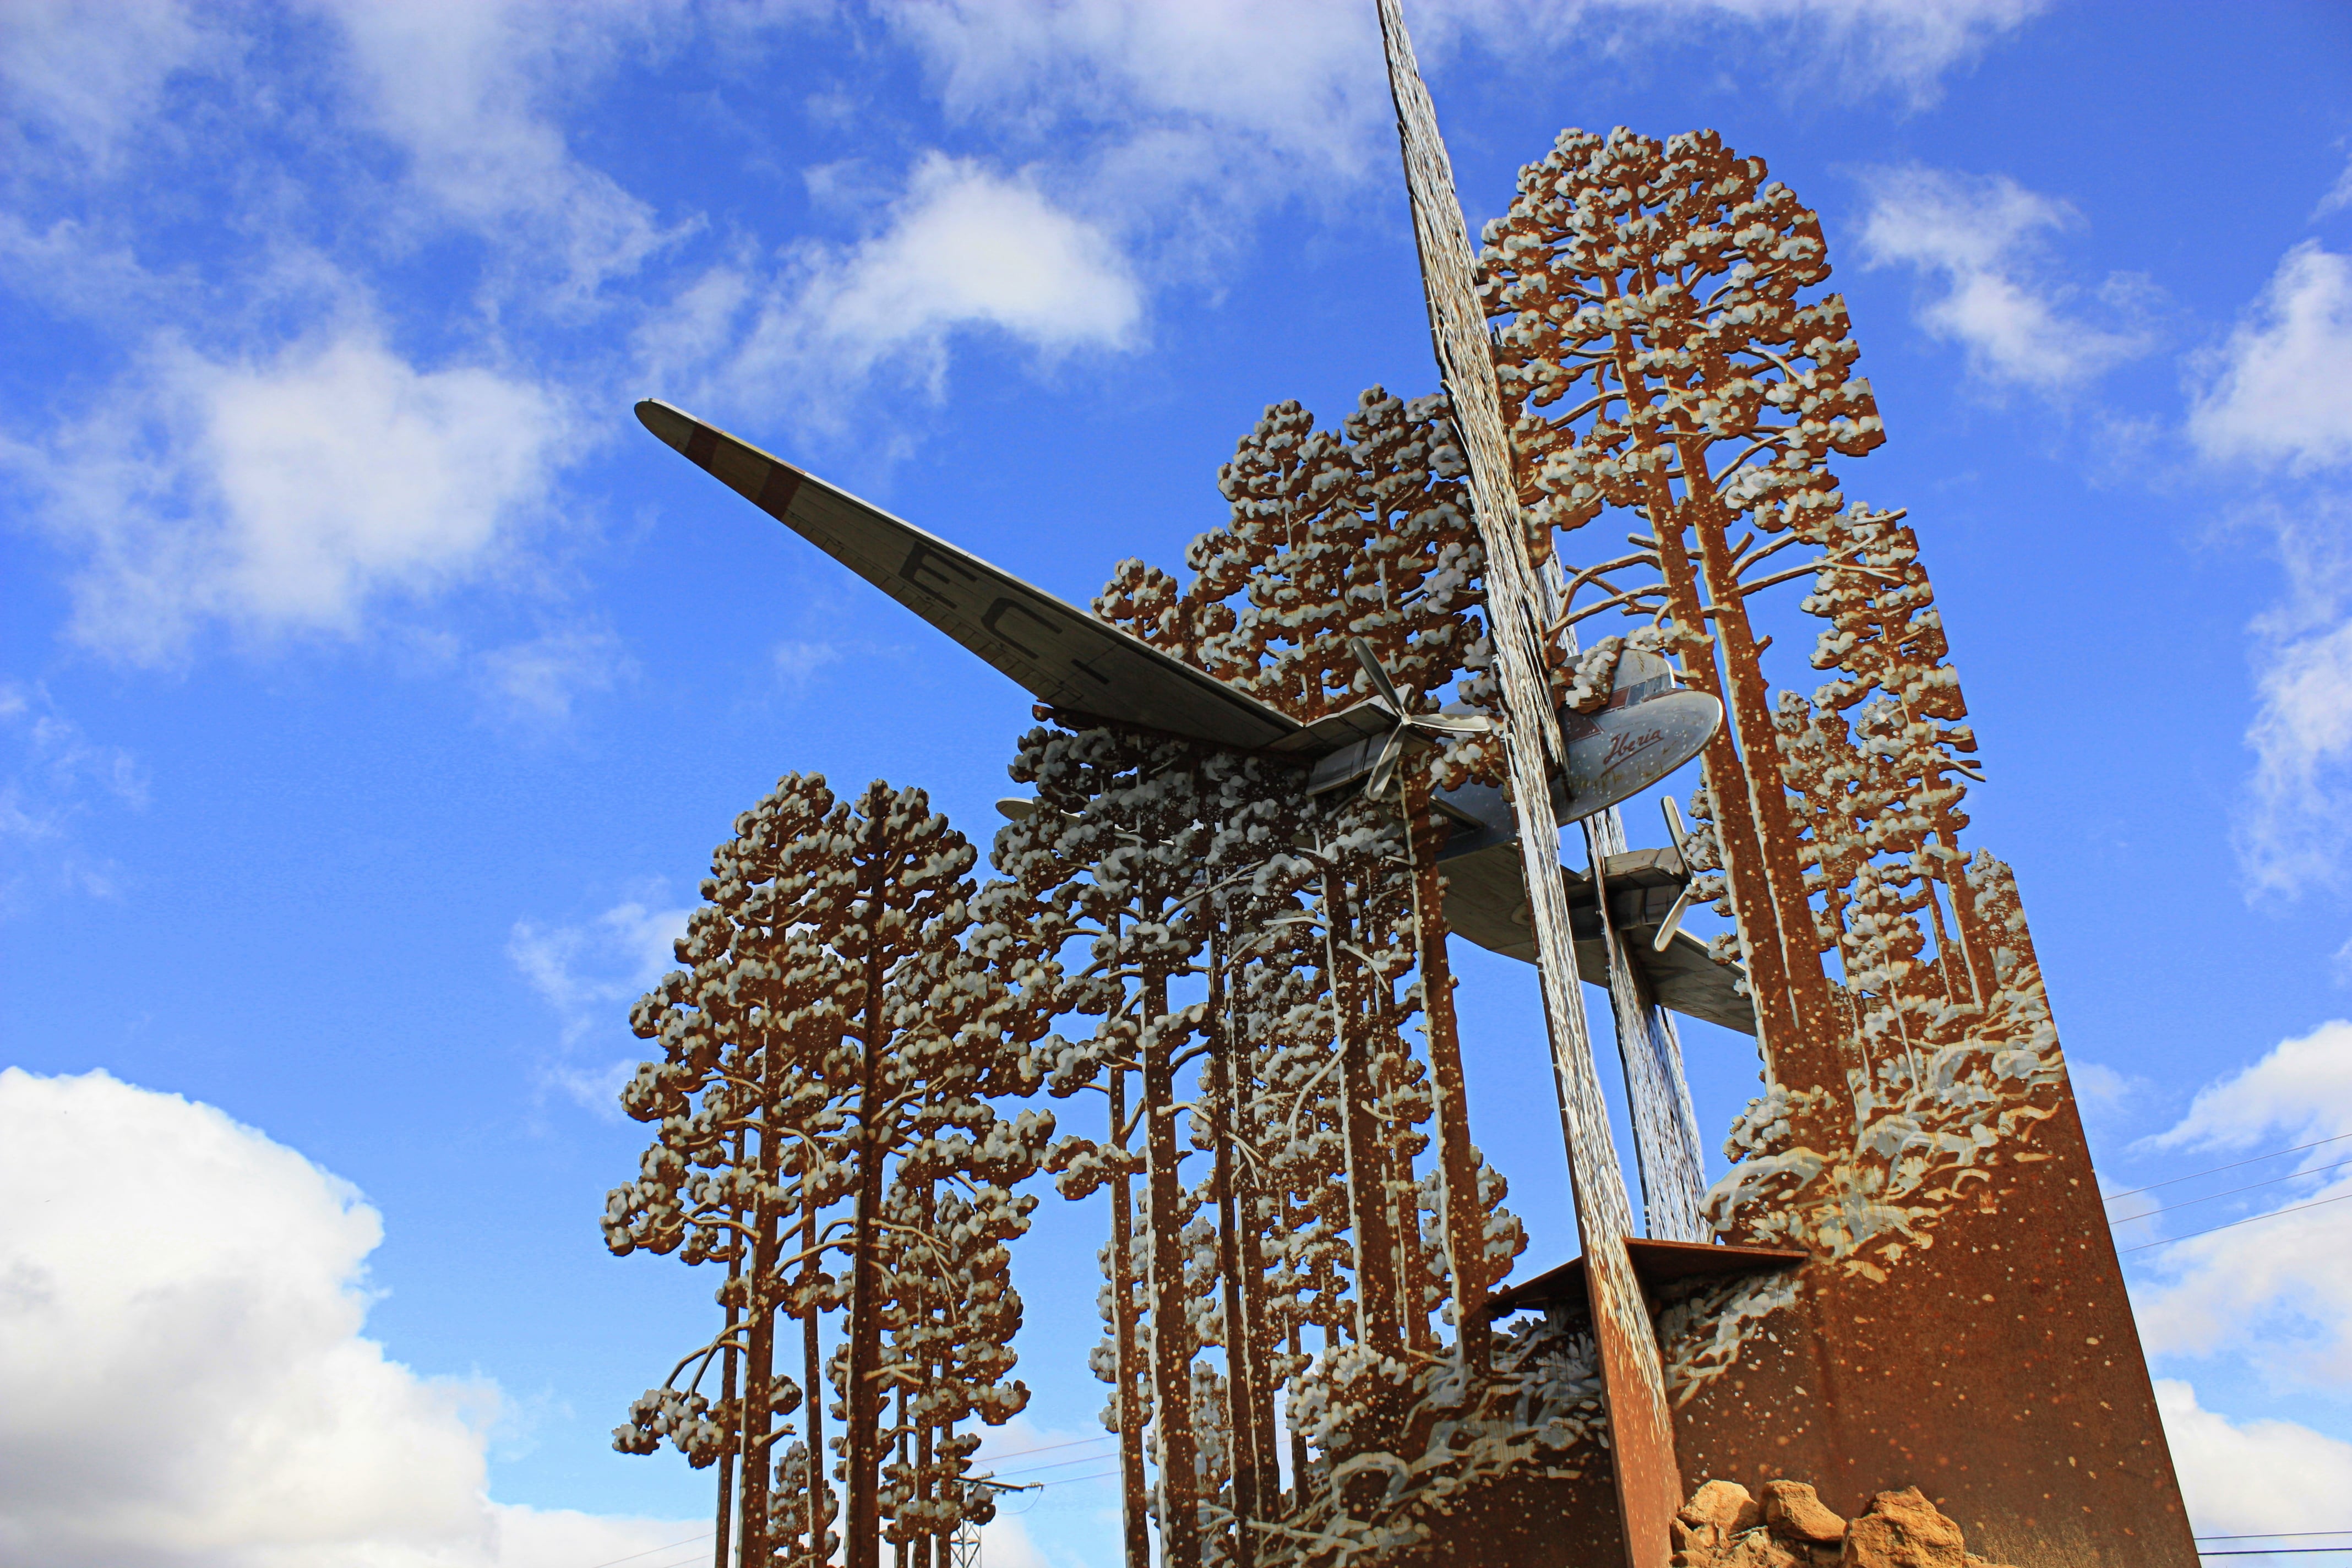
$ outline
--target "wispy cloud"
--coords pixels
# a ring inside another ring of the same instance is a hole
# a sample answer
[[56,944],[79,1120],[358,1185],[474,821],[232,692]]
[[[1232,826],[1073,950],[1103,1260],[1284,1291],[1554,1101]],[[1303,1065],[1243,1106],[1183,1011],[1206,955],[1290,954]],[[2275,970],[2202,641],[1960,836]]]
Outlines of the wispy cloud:
[[[2346,1158],[2347,1145],[2305,1155],[2311,1173],[2266,1189],[2251,1212],[2279,1216],[2191,1237],[2163,1248],[2151,1266],[2159,1281],[2140,1291],[2136,1314],[2151,1353],[2200,1355],[2234,1352],[2259,1355],[2272,1373],[2352,1390],[2352,1251],[2340,1245],[2347,1204],[2292,1213],[2282,1211],[2352,1196],[2352,1171],[2319,1169]],[[2147,1142],[2150,1147],[2227,1151],[2297,1145],[2352,1134],[2352,1024],[2338,1020],[2281,1044],[2253,1065],[2201,1090],[2177,1125]],[[2215,1226],[2245,1213],[2227,1205],[2200,1205],[2179,1231]]]
[[26,879],[56,882],[92,896],[108,897],[118,892],[121,870],[111,857],[92,853],[79,842],[74,824],[108,801],[120,809],[142,812],[150,800],[150,783],[145,768],[129,750],[94,742],[37,687],[0,680],[0,739],[9,752],[0,766],[0,912],[10,909]]
[[[2290,895],[2342,885],[2348,871],[2344,823],[2352,823],[2352,621],[2343,618],[2345,559],[2336,541],[2312,542],[2300,528],[2281,526],[2284,554],[2299,590],[2254,621],[2255,714],[2245,738],[2256,762],[2231,831],[2252,889]],[[2341,505],[2315,503],[2323,520],[2343,521]]]
[[595,1050],[598,1041],[625,1037],[627,1005],[677,963],[673,944],[685,933],[688,910],[654,907],[642,900],[625,900],[582,924],[543,924],[525,919],[515,921],[507,949],[509,960],[560,1018],[560,1040],[545,1068],[548,1080],[590,1110],[614,1114],[614,1096],[639,1053],[607,1058]]
[[2216,354],[2201,361],[2189,426],[2191,437],[2205,457],[2300,472],[2352,460],[2352,380],[2344,370],[2352,361],[2352,258],[2306,240],[2287,252],[2263,294]]
[[[530,0],[411,0],[394,5],[372,0],[311,0],[340,31],[344,76],[363,123],[401,151],[406,163],[404,189],[416,201],[420,219],[451,224],[488,241],[500,258],[502,273],[536,284],[551,269],[559,280],[558,298],[576,306],[684,231],[662,229],[649,204],[572,153],[558,113],[622,59],[645,54],[684,20],[681,8],[581,0],[559,5]],[[550,294],[536,287],[511,303],[546,303]]]
[[75,574],[73,637],[105,656],[136,665],[172,661],[208,623],[265,637],[296,631],[357,636],[376,603],[392,595],[426,595],[476,579],[494,568],[546,498],[568,425],[553,395],[528,380],[470,365],[419,370],[366,326],[343,329],[254,360],[214,359],[169,338],[157,342],[97,412],[39,447],[17,447],[7,454],[43,499],[42,521],[79,564]]
[[2130,321],[2153,286],[2127,275],[2112,276],[2097,293],[2105,313],[2122,324],[2095,325],[2078,307],[2080,291],[2049,278],[2041,256],[2044,237],[2079,224],[2078,215],[2065,203],[2029,190],[2005,175],[1978,177],[1914,165],[1870,170],[1863,179],[1870,202],[1861,239],[1868,266],[1906,265],[1934,281],[1917,313],[1921,324],[1932,334],[1963,348],[1973,373],[1990,384],[2021,386],[2046,394],[2063,393],[2151,347],[2149,333]]
[[619,638],[607,628],[590,626],[554,630],[523,641],[487,650],[478,657],[485,691],[494,710],[503,718],[552,724],[570,718],[575,701],[584,694],[610,690],[636,673],[636,663]]
[[806,687],[819,671],[840,662],[847,652],[840,644],[821,641],[786,640],[777,644],[771,652],[778,678],[787,686],[796,689]]
[[[1392,167],[1391,120],[1372,8],[1346,0],[1297,0],[1270,6],[1247,0],[1202,0],[1178,6],[1150,0],[886,0],[878,8],[926,58],[950,115],[1081,149],[1105,201],[1177,208],[1207,193],[1213,205],[1244,208]],[[1739,37],[1738,58],[1785,78],[1833,74],[1851,89],[1929,101],[1945,76],[2042,10],[2040,0],[1461,0],[1412,7],[1418,48],[1433,67],[1466,42],[1527,58],[1529,53],[1599,47],[1619,55],[1636,54],[1703,27]]]
[[226,20],[179,0],[121,0],[99,7],[67,0],[13,0],[0,14],[0,81],[12,106],[0,134],[20,158],[47,145],[83,163],[110,168],[120,163],[128,144],[158,127],[166,85],[183,71],[226,68],[241,50]]
[[2197,1529],[2212,1533],[2317,1531],[2341,1527],[2345,1498],[2352,1498],[2352,1445],[2287,1420],[2263,1418],[2240,1423],[2201,1407],[2193,1386],[2181,1380],[2159,1379],[2154,1388],[2190,1518]]
[[1063,207],[1027,177],[1003,175],[974,161],[930,153],[917,163],[904,193],[885,209],[876,233],[850,245],[802,244],[774,273],[762,275],[734,262],[713,269],[680,294],[675,309],[647,327],[640,341],[647,374],[662,383],[683,378],[730,403],[782,399],[803,426],[831,427],[871,383],[941,393],[952,339],[970,334],[992,336],[1050,355],[1131,349],[1141,341],[1144,293],[1126,254],[1103,226]]
[[2315,220],[2352,205],[2352,160],[2347,160],[2347,165],[2329,190],[2322,196],[2312,215]]
[[2186,426],[2193,447],[2210,467],[2252,492],[2246,518],[2271,536],[2285,571],[2285,595],[2252,624],[2258,710],[2246,736],[2256,763],[2233,829],[2242,864],[2253,890],[2291,894],[2315,888],[2343,888],[2352,877],[2352,857],[2337,826],[2352,810],[2352,513],[2333,479],[2352,461],[2352,387],[2342,370],[2352,359],[2352,258],[2305,241],[2287,251],[2263,290],[2221,344],[2189,361],[2190,407]]

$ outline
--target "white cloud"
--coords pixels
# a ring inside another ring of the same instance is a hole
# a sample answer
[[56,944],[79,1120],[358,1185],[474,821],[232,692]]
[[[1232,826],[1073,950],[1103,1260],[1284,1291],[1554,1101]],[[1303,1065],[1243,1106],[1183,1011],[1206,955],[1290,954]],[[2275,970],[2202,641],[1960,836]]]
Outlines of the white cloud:
[[[2147,349],[2146,332],[2097,327],[2068,311],[2069,290],[2042,281],[2035,263],[2042,236],[2080,221],[2068,205],[2029,190],[2004,175],[1979,178],[1915,165],[1869,171],[1864,180],[1871,202],[1862,237],[1868,266],[1905,265],[1941,280],[1942,290],[1921,306],[1918,319],[1931,334],[1963,346],[1973,372],[1990,383],[2018,384],[2045,393],[2062,392]],[[2105,301],[2128,314],[2147,289],[2144,281],[2117,276],[2101,290]]]
[[2257,759],[2247,804],[2233,828],[2241,859],[2255,889],[2288,893],[2342,882],[2346,858],[2340,826],[2352,810],[2352,621],[2299,637],[2263,638],[2264,664],[2258,678],[2259,709],[2246,738]]
[[2282,1042],[2258,1062],[2199,1091],[2187,1113],[2174,1127],[2147,1141],[2151,1147],[2228,1150],[2247,1148],[2273,1137],[2293,1142],[2352,1132],[2352,1023],[2334,1019],[2305,1037]]
[[570,716],[574,701],[584,693],[607,691],[635,673],[635,664],[618,637],[601,627],[578,627],[552,632],[479,655],[485,688],[495,707],[507,718],[543,722],[559,722]]
[[499,1506],[486,1498],[483,1420],[498,1404],[494,1386],[423,1379],[364,1336],[364,1259],[381,1239],[381,1219],[349,1184],[211,1107],[129,1086],[104,1074],[42,1079],[13,1068],[0,1072],[0,1189],[10,1193],[9,1224],[0,1230],[0,1560],[66,1568],[572,1568],[689,1536],[695,1526]]
[[[1045,139],[1080,128],[1096,138],[1101,196],[1147,209],[1208,186],[1230,203],[1394,167],[1391,108],[1372,7],[1348,0],[1198,0],[1178,6],[1153,0],[887,0],[883,11],[926,58],[950,114]],[[1853,86],[1932,99],[1939,78],[2042,9],[2039,0],[1455,0],[1410,8],[1417,51],[1430,68],[1465,40],[1524,58],[1534,50],[1599,43],[1620,53],[1640,53],[1709,22],[1750,34],[1764,31],[1791,45],[1776,62],[1812,76],[1825,58]]]
[[2189,418],[2189,432],[2202,455],[2216,460],[2242,460],[2303,471],[2352,460],[2352,380],[2344,371],[2352,359],[2352,258],[2307,241],[2287,252],[2261,299],[2205,369]]
[[568,426],[553,396],[535,384],[478,367],[419,371],[363,328],[294,345],[266,361],[217,361],[167,341],[89,422],[60,433],[44,453],[16,447],[12,456],[47,495],[47,521],[85,563],[74,580],[74,637],[113,658],[149,664],[169,660],[206,621],[261,635],[297,631],[357,635],[373,601],[392,593],[425,595],[479,577],[499,564],[548,489]]
[[407,155],[411,184],[440,216],[492,241],[511,266],[536,274],[538,256],[560,258],[566,298],[577,301],[677,236],[659,229],[650,205],[573,154],[551,110],[591,82],[625,53],[644,53],[683,23],[677,7],[508,0],[311,0],[338,22],[347,47],[350,78],[368,122]]
[[988,326],[1048,352],[1133,346],[1143,312],[1139,290],[1124,258],[1100,227],[1062,209],[1027,180],[1003,178],[974,163],[933,153],[922,159],[880,233],[845,251],[812,255],[810,274],[786,318],[762,326],[795,341],[816,340],[848,365],[866,370],[885,354],[935,356],[947,331]]
[[803,424],[835,423],[841,404],[872,378],[941,391],[951,336],[991,331],[1048,354],[1132,348],[1141,337],[1142,291],[1124,254],[1102,227],[1061,207],[1028,179],[1003,177],[975,163],[933,153],[917,163],[905,194],[887,210],[878,232],[853,246],[803,246],[784,277],[756,284],[733,264],[706,275],[640,342],[648,373],[658,381],[684,374],[702,357],[738,340],[737,320],[748,310],[740,347],[702,371],[731,400],[785,392]]
[[507,949],[509,959],[562,1021],[559,1050],[544,1069],[550,1081],[588,1109],[616,1116],[617,1089],[644,1053],[634,1049],[620,1057],[585,1064],[580,1058],[594,1037],[626,1037],[628,1005],[677,964],[673,943],[685,933],[689,909],[658,909],[635,900],[614,905],[583,925],[543,925],[525,919],[515,921]]
[[[2263,1189],[2253,1208],[2274,1217],[2193,1236],[2189,1233],[2242,1216],[2232,1205],[2200,1205],[2163,1223],[2187,1237],[2149,1255],[2156,1282],[2137,1292],[2137,1317],[2150,1352],[2200,1355],[2228,1352],[2253,1356],[2277,1373],[2352,1388],[2352,1248],[2343,1245],[2352,1201],[2352,1169],[2321,1170],[2352,1154],[2352,1145],[2338,1143],[2304,1155],[2310,1173]],[[2352,1133],[2352,1023],[2337,1020],[2280,1045],[2253,1065],[2200,1091],[2179,1124],[2147,1142],[2153,1147],[2242,1151],[2265,1144],[2286,1148]],[[2248,1173],[2249,1182],[2288,1173],[2296,1166],[2285,1163]]]
[[2209,1534],[2342,1530],[2347,1500],[2352,1500],[2352,1446],[2293,1422],[2259,1418],[2240,1424],[2201,1407],[2190,1384],[2167,1378],[2155,1382],[2157,1399],[2193,1528]]
[[804,689],[819,671],[842,660],[845,650],[832,642],[788,640],[779,643],[772,648],[772,659],[777,675],[785,685],[795,689]]
[[2231,827],[2251,892],[2292,896],[2315,888],[2341,888],[2352,871],[2352,847],[2334,826],[2352,812],[2352,621],[2346,617],[2352,592],[2352,505],[2315,486],[2293,501],[2264,500],[2249,509],[2247,522],[2271,536],[2284,571],[2286,595],[2252,621],[2258,708],[2246,737],[2258,763]]
[[2321,199],[2315,209],[2313,217],[2316,219],[2352,205],[2352,161],[2347,161],[2346,168],[2342,171],[2330,189]]
[[98,7],[75,0],[14,0],[0,8],[0,79],[16,135],[46,133],[69,145],[82,157],[104,165],[114,162],[121,143],[153,127],[167,82],[180,71],[221,64],[234,53],[234,44],[215,23],[180,0],[118,0]]
[[79,842],[72,825],[108,796],[118,808],[145,810],[151,791],[145,768],[129,750],[92,742],[74,721],[58,710],[44,689],[0,680],[0,735],[5,735],[11,754],[0,768],[0,912],[12,912],[25,882],[33,879],[57,883],[99,898],[119,893],[122,869],[111,858],[93,854]]

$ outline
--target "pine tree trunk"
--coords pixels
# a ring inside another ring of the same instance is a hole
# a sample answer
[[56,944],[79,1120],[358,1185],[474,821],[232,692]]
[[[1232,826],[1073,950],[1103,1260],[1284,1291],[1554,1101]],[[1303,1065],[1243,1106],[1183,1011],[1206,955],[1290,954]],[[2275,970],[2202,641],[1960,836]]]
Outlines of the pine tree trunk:
[[1342,950],[1353,928],[1347,889],[1336,871],[1324,874],[1327,962],[1341,1062],[1342,1125],[1354,1248],[1358,1339],[1384,1355],[1396,1355],[1402,1349],[1393,1232],[1389,1222],[1388,1165],[1381,1129],[1370,1110],[1375,1092],[1356,961]]
[[1470,1136],[1466,1098],[1444,918],[1444,881],[1437,858],[1444,837],[1430,809],[1430,782],[1426,770],[1413,769],[1407,777],[1405,804],[1414,888],[1414,910],[1424,1025],[1431,1063],[1445,1255],[1452,1292],[1458,1350],[1469,1367],[1486,1366],[1489,1324],[1484,1309],[1488,1283],[1484,1255],[1485,1215],[1478,1188],[1476,1153]]
[[[1254,1380],[1254,1397],[1248,1414],[1259,1468],[1255,1492],[1264,1518],[1277,1519],[1286,1515],[1279,1468],[1274,1379],[1271,1373],[1266,1274],[1260,1240],[1267,1214],[1254,1165],[1244,1163],[1236,1169],[1236,1205],[1239,1215],[1240,1289],[1246,1339]],[[1254,1072],[1248,1055],[1236,1058],[1234,1089],[1237,1127],[1251,1129]]]
[[1111,1273],[1115,1373],[1114,1407],[1118,1424],[1120,1483],[1125,1568],[1151,1568],[1144,1460],[1143,1426],[1138,1384],[1141,1374],[1133,1294],[1135,1273],[1132,1192],[1124,1160],[1127,1151],[1126,1069],[1114,1067],[1108,1072],[1110,1141],[1122,1155],[1121,1167],[1111,1182],[1112,1212]]
[[1154,1383],[1162,1568],[1197,1568],[1202,1557],[1197,1502],[1197,1457],[1191,1406],[1191,1367],[1194,1352],[1184,1286],[1181,1209],[1183,1197],[1176,1136],[1177,1101],[1169,1037],[1161,1027],[1169,1015],[1166,977],[1154,969],[1145,978],[1142,1078],[1147,1185],[1151,1245],[1150,1359]]
[[[732,1445],[721,1449],[717,1461],[717,1501],[714,1534],[714,1568],[729,1568],[733,1521],[733,1489],[736,1450]],[[734,1295],[742,1273],[742,1238],[740,1230],[728,1233],[728,1287],[724,1294],[722,1340],[732,1342],[740,1319],[740,1307]],[[721,1353],[721,1407],[732,1403],[737,1394],[738,1353],[730,1343]],[[740,1166],[743,1141],[740,1132],[732,1137],[729,1164]],[[740,1207],[727,1211],[729,1218],[740,1226],[745,1215]]]
[[[771,1498],[768,1436],[771,1432],[774,1310],[761,1285],[774,1271],[777,1254],[776,1216],[762,1204],[756,1212],[753,1261],[749,1289],[751,1300],[743,1392],[741,1501],[739,1514],[742,1562],[764,1563],[772,1547],[769,1517]],[[764,1150],[761,1158],[763,1186],[773,1179],[773,1156]]]
[[1829,1074],[1809,1081],[1835,1081],[1842,1068],[1842,1032],[1832,1016],[1814,935],[1812,913],[1797,858],[1795,829],[1781,771],[1779,735],[1771,715],[1769,683],[1761,673],[1760,651],[1736,574],[1728,534],[1730,513],[1713,486],[1704,439],[1685,436],[1677,441],[1688,512],[1715,618],[1727,686],[1727,724],[1738,731],[1740,749],[1748,763],[1748,799],[1762,852],[1764,877],[1773,900],[1797,1028]]
[[[810,1559],[814,1564],[830,1562],[824,1542],[826,1525],[824,1503],[827,1492],[824,1463],[823,1411],[824,1405],[820,1331],[821,1312],[811,1300],[803,1315],[807,1445],[806,1507]],[[816,1250],[820,1230],[818,1205],[812,1199],[804,1202],[803,1246],[807,1251],[803,1287],[812,1288],[821,1262]]]
[[[1768,1075],[1776,1073],[1775,1062],[1786,1052],[1801,1048],[1802,1038],[1789,983],[1786,949],[1752,811],[1748,772],[1734,737],[1733,699],[1718,665],[1719,637],[1713,639],[1704,657],[1686,652],[1684,671],[1693,687],[1716,697],[1725,709],[1726,721],[1711,736],[1703,752],[1704,779],[1714,805],[1715,828],[1758,1021],[1758,1037]],[[1683,539],[1686,522],[1664,474],[1651,476],[1647,510],[1671,616],[1676,626],[1704,636],[1709,621],[1698,568]],[[1654,403],[1630,333],[1619,333],[1613,343],[1617,367],[1632,407],[1646,409]],[[1615,282],[1605,280],[1613,297]]]
[[[883,1018],[884,973],[878,951],[868,958],[866,1005],[861,1045],[856,1202],[851,1258],[852,1282],[846,1337],[845,1439],[846,1503],[843,1530],[847,1568],[880,1568],[878,1473],[883,1456],[880,1447],[881,1396],[879,1379],[881,1286],[877,1232],[884,1190],[883,1152],[875,1120],[881,1093],[881,1067],[887,1045]],[[880,889],[866,889],[869,908],[878,906]]]
[[1213,1090],[1222,1118],[1215,1141],[1213,1182],[1218,1209],[1219,1266],[1223,1297],[1228,1382],[1227,1423],[1231,1455],[1234,1525],[1232,1559],[1238,1568],[1254,1568],[1255,1542],[1251,1522],[1261,1517],[1255,1402],[1256,1371],[1244,1312],[1234,1146],[1240,1131],[1225,1005],[1223,921],[1217,910],[1211,910],[1207,1014]]

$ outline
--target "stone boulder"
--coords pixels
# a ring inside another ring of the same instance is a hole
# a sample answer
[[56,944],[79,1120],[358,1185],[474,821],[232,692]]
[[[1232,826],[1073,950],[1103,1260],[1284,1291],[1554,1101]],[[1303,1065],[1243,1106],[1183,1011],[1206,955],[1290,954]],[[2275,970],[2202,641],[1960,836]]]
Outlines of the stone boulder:
[[1759,1507],[1747,1489],[1728,1480],[1714,1479],[1703,1484],[1676,1515],[1672,1533],[1678,1552],[1716,1552],[1729,1545],[1737,1537],[1759,1526],[1762,1517]]
[[1735,1482],[1715,1479],[1702,1485],[1673,1521],[1674,1568],[2000,1568],[1964,1550],[1961,1531],[1916,1488],[1877,1493],[1864,1513],[1848,1522],[1822,1503],[1810,1484],[1779,1478],[1762,1484],[1760,1499]]
[[1847,1521],[1821,1502],[1812,1485],[1783,1479],[1764,1483],[1759,1505],[1764,1522],[1775,1534],[1790,1541],[1814,1544],[1842,1542],[1847,1532]]
[[1841,1561],[1844,1568],[1968,1568],[1962,1534],[1957,1524],[1935,1507],[1916,1487],[1875,1494],[1867,1509],[1847,1525]]

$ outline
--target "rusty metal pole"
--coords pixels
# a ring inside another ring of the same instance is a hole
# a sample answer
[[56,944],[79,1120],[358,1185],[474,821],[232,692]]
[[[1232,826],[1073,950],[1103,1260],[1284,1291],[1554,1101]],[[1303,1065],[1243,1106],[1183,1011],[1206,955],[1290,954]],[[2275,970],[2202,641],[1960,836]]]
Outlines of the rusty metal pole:
[[1632,1230],[1630,1208],[1591,1050],[1558,852],[1559,823],[1550,800],[1550,764],[1560,750],[1538,620],[1539,597],[1517,501],[1513,462],[1475,279],[1475,262],[1450,166],[1397,0],[1377,0],[1434,345],[1468,461],[1475,512],[1487,560],[1487,608],[1507,730],[1507,752],[1538,957],[1611,1436],[1611,1451],[1629,1568],[1666,1568],[1673,1552],[1669,1530],[1682,1493],[1658,1345],[1624,1242]]

